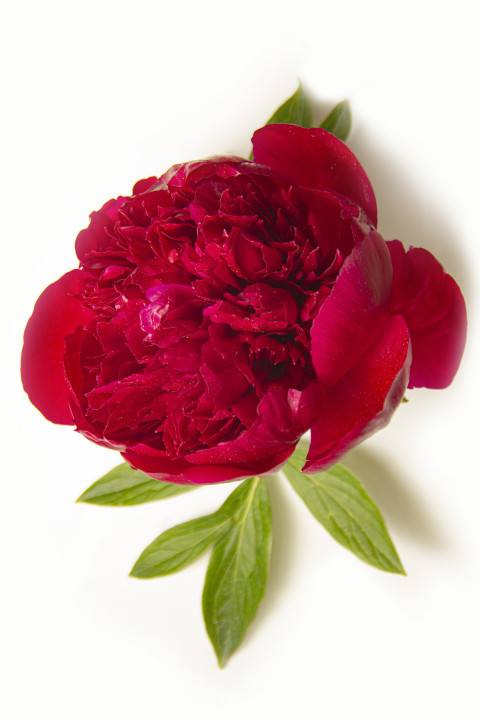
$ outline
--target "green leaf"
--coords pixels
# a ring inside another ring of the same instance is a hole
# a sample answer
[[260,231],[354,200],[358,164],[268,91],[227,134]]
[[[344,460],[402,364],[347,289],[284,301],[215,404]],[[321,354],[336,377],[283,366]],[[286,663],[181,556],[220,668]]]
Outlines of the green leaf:
[[169,529],[156,538],[141,554],[129,575],[140,578],[151,578],[173,573],[189,565],[225,534],[231,527],[235,521],[236,515],[242,507],[245,490],[240,491],[241,486],[231,494],[217,512],[184,523]]
[[256,613],[265,591],[271,547],[271,511],[268,490],[264,479],[256,477],[243,482],[226,501],[224,508],[231,513],[234,523],[228,533],[216,544],[212,553],[206,576],[203,594],[203,612],[207,631],[215,650],[220,667],[223,667],[228,659],[240,644]]
[[336,465],[323,472],[309,475],[302,473],[301,469],[306,459],[306,452],[297,448],[282,470],[292,485],[314,516],[339,543],[350,550],[365,562],[387,572],[406,574],[389,535],[381,514],[357,478],[342,466]]
[[300,85],[295,93],[280,106],[271,117],[266,124],[283,123],[295,124],[307,128],[312,127],[313,121],[313,113],[311,104]]
[[227,532],[233,521],[221,508],[218,512],[180,524],[164,532],[151,543],[141,554],[129,575],[139,578],[151,578],[173,573],[189,565],[208,549],[208,547],[221,538]]
[[338,138],[343,141],[347,139],[351,126],[351,112],[349,103],[346,99],[345,101],[338,103],[324,120],[320,126],[320,128],[324,129],[335,135]]
[[[293,95],[289,98],[279,107],[265,124],[283,123],[294,124],[307,128],[313,127],[313,112],[311,104],[304,92],[300,83],[298,88]],[[253,153],[250,153],[250,160],[253,160]]]
[[98,505],[113,506],[129,506],[167,498],[190,490],[197,486],[189,486],[173,484],[154,480],[142,472],[134,469],[127,463],[121,463],[94,483],[78,498],[77,502],[84,502]]

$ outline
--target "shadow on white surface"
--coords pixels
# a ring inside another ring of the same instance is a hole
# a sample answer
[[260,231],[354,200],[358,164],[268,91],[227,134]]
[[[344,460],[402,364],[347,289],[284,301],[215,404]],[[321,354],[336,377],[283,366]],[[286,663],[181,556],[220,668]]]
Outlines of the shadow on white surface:
[[446,552],[451,550],[445,530],[441,530],[420,496],[394,468],[391,463],[364,447],[360,446],[347,455],[344,463],[361,481],[367,492],[378,506],[390,529],[409,538],[421,547],[439,552]]
[[[466,295],[470,294],[472,284],[464,249],[465,245],[458,230],[448,215],[448,208],[445,203],[447,188],[443,188],[442,197],[435,197],[435,187],[429,187],[427,178],[422,175],[423,184],[420,185],[414,174],[416,166],[408,155],[411,170],[404,166],[397,153],[388,150],[379,138],[373,136],[370,131],[360,127],[353,132],[347,143],[363,165],[372,184],[376,196],[379,213],[378,229],[386,240],[398,239],[406,246],[422,247],[433,253],[442,264],[446,272],[453,276]],[[412,148],[411,152],[420,151],[421,145],[420,140],[417,148]]]
[[298,556],[297,523],[292,503],[295,499],[289,491],[288,482],[283,475],[278,474],[267,481],[271,500],[273,524],[272,537],[273,538],[267,590],[261,608],[262,614],[269,615],[283,595],[291,594],[292,577],[296,560]]
[[[422,549],[442,555],[451,555],[454,551],[445,529],[441,528],[419,492],[415,492],[408,480],[395,470],[391,462],[361,445],[349,453],[341,462],[356,475],[379,508],[395,541],[395,537],[403,536]],[[273,521],[273,543],[267,590],[259,610],[258,617],[247,634],[245,646],[268,617],[272,616],[284,596],[290,597],[296,568],[305,538],[299,536],[299,522],[298,509],[294,506],[295,494],[290,489],[286,477],[277,475],[269,480],[269,484]],[[309,512],[298,497],[300,511],[309,517]],[[316,550],[321,553],[320,543]]]

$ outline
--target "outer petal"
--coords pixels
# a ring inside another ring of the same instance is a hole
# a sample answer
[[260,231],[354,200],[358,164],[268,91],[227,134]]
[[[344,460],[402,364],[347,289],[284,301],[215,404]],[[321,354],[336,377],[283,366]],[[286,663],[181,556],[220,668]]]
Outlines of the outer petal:
[[402,399],[408,380],[411,357],[408,328],[402,317],[397,315],[389,319],[382,333],[373,344],[362,356],[355,365],[336,385],[327,391],[321,416],[312,429],[312,440],[304,471],[309,472],[320,471],[333,464],[347,451],[387,424]]
[[144,472],[151,477],[158,480],[179,484],[211,484],[243,479],[256,475],[260,475],[272,472],[285,463],[294,450],[294,444],[276,455],[263,458],[259,461],[233,464],[194,464],[182,459],[172,460],[163,452],[155,450],[145,445],[139,445],[134,448],[122,453],[123,458],[134,467]]
[[410,376],[409,387],[445,388],[451,383],[458,369],[465,345],[467,324],[465,303],[459,288],[451,276],[445,273],[439,262],[427,250],[410,247],[407,254],[399,241],[388,242],[393,264],[393,289],[392,312],[401,314],[407,323],[411,337],[413,358]]
[[259,405],[257,421],[236,440],[222,443],[209,449],[201,450],[191,454],[186,458],[176,460],[168,457],[165,453],[143,445],[138,445],[122,453],[123,457],[134,466],[156,479],[181,484],[208,484],[241,479],[255,475],[263,475],[273,472],[284,464],[295,448],[296,444],[302,435],[311,425],[313,416],[318,417],[317,408],[323,397],[322,389],[314,385],[303,392],[294,391],[273,390],[266,394]]
[[333,386],[354,365],[383,329],[390,314],[390,308],[392,288],[392,265],[386,244],[376,231],[372,231],[364,240],[356,245],[346,260],[331,293],[322,306],[312,326],[312,359],[319,382],[325,387]]
[[[264,472],[274,466],[270,459],[268,468],[263,469],[264,459],[282,457],[285,455],[285,459],[290,455],[299,439],[311,424],[312,411],[311,406],[315,397],[323,399],[323,391],[319,388],[313,395],[298,391],[270,390],[265,394],[258,406],[258,417],[253,425],[234,441],[221,443],[215,447],[198,451],[189,456],[189,460],[198,464],[221,463],[242,465],[248,463],[255,473]],[[258,472],[254,471],[257,466],[261,467]]]
[[24,335],[24,343],[21,361],[21,373],[23,385],[31,401],[48,420],[56,423],[74,425],[68,401],[70,394],[65,375],[64,368],[65,336],[74,332],[77,327],[86,323],[94,314],[91,310],[85,307],[79,295],[84,286],[85,278],[89,276],[81,270],[73,270],[46,288],[36,303],[32,315],[27,324]]
[[376,227],[377,211],[374,192],[366,174],[356,157],[343,142],[327,131],[317,128],[306,129],[296,125],[282,124],[270,124],[256,131],[252,138],[254,161],[270,167],[297,184],[318,189],[323,189],[346,196],[362,208]]

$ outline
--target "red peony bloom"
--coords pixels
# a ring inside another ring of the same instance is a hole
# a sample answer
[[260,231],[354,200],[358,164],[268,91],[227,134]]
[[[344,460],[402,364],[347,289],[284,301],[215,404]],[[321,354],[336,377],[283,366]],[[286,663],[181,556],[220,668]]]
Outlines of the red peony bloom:
[[311,428],[312,438],[305,471],[323,470],[361,440],[388,423],[407,386],[442,388],[453,380],[465,343],[466,315],[461,291],[428,251],[412,248],[406,253],[398,240],[387,244],[376,230],[376,202],[369,180],[352,151],[327,131],[283,124],[265,126],[253,135],[254,162],[232,157],[221,157],[175,166],[159,179],[151,178],[136,183],[132,196],[110,201],[91,215],[90,225],[78,235],[75,248],[81,265],[44,290],[26,327],[22,363],[22,382],[33,404],[52,422],[75,425],[89,440],[120,451],[127,461],[154,478],[180,483],[213,483],[267,473],[284,464],[301,436]]

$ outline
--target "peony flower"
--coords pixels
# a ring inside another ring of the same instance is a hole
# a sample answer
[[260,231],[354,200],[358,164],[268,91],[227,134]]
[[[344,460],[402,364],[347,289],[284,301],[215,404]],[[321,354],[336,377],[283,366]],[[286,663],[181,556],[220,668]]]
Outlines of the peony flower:
[[305,432],[312,431],[305,472],[319,471],[336,462],[346,451],[389,422],[407,387],[445,388],[455,376],[465,344],[466,309],[458,286],[428,251],[385,242],[376,230],[377,215],[374,193],[364,170],[346,145],[326,131],[284,124],[264,126],[253,135],[254,162],[234,157],[219,157],[175,166],[162,176],[137,182],[130,197],[119,197],[92,214],[89,227],[79,233],[75,246],[80,265],[44,290],[26,327],[22,360],[22,382],[33,404],[52,422],[75,426],[87,439],[119,451],[130,464],[157,479],[180,483],[214,483],[269,473],[284,464]]

